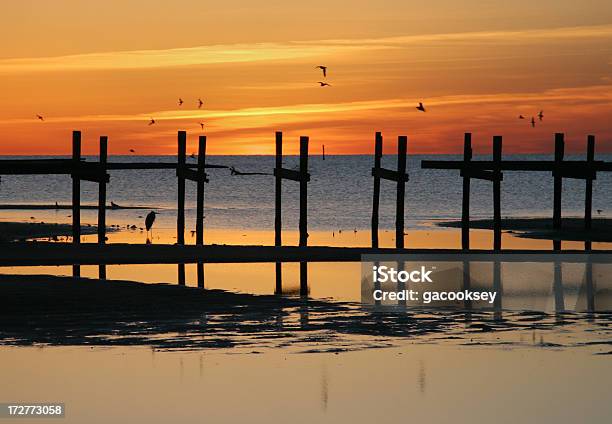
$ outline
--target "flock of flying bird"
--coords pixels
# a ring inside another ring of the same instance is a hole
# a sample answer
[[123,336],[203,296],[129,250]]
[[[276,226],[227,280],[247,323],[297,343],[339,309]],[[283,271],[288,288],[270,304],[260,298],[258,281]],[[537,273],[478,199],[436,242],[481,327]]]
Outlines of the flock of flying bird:
[[[331,87],[331,84],[326,81],[327,75],[327,71],[328,67],[323,65],[319,65],[314,67],[316,69],[320,69],[323,76],[323,80],[317,82],[320,87]],[[421,101],[416,108],[419,112],[426,112],[426,109]],[[204,101],[199,97],[196,104],[199,110],[204,106]],[[544,116],[543,114],[543,110],[540,110],[538,114],[536,115],[541,122]],[[149,126],[156,124],[155,118],[151,117],[148,123],[148,127]],[[532,116],[530,122],[531,126],[534,127],[536,126],[535,116]],[[179,97],[178,100],[178,106],[180,107],[184,104],[184,100]],[[36,115],[37,119],[44,122],[44,117],[41,115]],[[203,131],[205,124],[204,122],[198,122],[198,124]],[[520,114],[518,118],[522,120],[526,119],[524,115]],[[131,154],[136,152],[132,149],[130,149]]]
[[[543,114],[543,110],[540,110],[537,116],[540,122],[541,121],[542,121],[544,116]],[[532,127],[535,127],[536,123],[535,118],[536,117],[532,116],[530,122]],[[523,120],[526,119],[524,115],[520,114],[518,118]]]

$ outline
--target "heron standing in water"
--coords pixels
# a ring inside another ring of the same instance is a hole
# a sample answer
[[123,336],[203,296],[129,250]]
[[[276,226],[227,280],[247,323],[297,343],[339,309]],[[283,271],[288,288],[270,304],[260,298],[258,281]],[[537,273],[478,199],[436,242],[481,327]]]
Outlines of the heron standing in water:
[[145,219],[145,225],[147,232],[147,236],[148,234],[148,233],[151,229],[151,235],[152,237],[152,227],[156,217],[156,212],[152,211],[148,213]]

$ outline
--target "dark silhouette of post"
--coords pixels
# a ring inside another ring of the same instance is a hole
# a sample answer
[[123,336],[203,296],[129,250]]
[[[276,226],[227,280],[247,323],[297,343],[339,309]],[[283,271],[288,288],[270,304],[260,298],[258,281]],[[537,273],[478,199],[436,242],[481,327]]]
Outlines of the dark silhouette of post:
[[[592,203],[593,181],[594,177],[588,177],[587,175],[586,179],[585,202],[585,214],[584,223],[585,229],[590,230],[592,226]],[[589,135],[587,139],[587,168],[592,169],[594,160],[595,150],[595,138],[593,135]]]
[[372,248],[378,248],[379,246],[378,230],[379,216],[380,190],[380,175],[382,152],[382,136],[381,132],[376,132],[375,137],[375,146],[373,174],[374,178],[373,199],[373,205],[371,223],[371,230]]
[[398,136],[398,167],[397,172],[398,176],[397,183],[396,208],[396,246],[399,250],[404,248],[404,212],[406,179],[401,177],[406,174],[407,136]]
[[[561,213],[562,203],[562,172],[561,168],[564,155],[564,133],[555,133],[555,155],[554,159],[555,163],[555,167],[553,173],[554,178],[553,209],[553,228],[556,230],[561,228],[561,221],[562,217]],[[561,250],[561,240],[553,240],[553,250]]]
[[[183,172],[186,164],[186,131],[178,131],[178,149],[177,166],[178,190],[177,197],[178,201],[177,210],[177,245],[184,245],[185,241],[184,237],[185,227],[185,176]],[[185,264],[179,263],[178,266],[178,285],[185,285]]]
[[[462,207],[462,216],[461,227],[462,231],[461,235],[462,245],[462,249],[469,250],[470,244],[469,232],[470,220],[469,213],[470,215],[470,182],[471,184],[470,176],[468,172],[463,172]],[[464,133],[464,153],[463,157],[466,167],[466,171],[469,169],[469,163],[472,158],[471,133]]]
[[[306,178],[308,174],[308,146],[309,140],[307,136],[300,136],[300,205],[299,228],[299,247],[306,247],[308,235],[307,228],[307,187],[308,179]],[[307,273],[307,262],[300,262],[300,296],[308,296]]]
[[[77,245],[80,244],[81,227],[80,218],[80,173],[81,151],[81,131],[73,131],[72,144],[72,224],[73,244]],[[80,265],[75,264],[73,267],[73,277],[80,277]]]
[[[101,178],[99,184],[98,209],[98,245],[104,245],[106,240],[106,200],[107,184],[106,179],[108,152],[108,140],[107,136],[100,136],[99,157],[99,162]],[[99,264],[99,279],[106,279],[106,264]]]
[[554,190],[553,213],[553,228],[557,229],[561,228],[561,212],[562,190],[562,177],[561,166],[564,155],[564,133],[555,133],[555,155]]
[[322,145],[322,160],[325,160],[325,147],[326,146]]
[[[282,176],[281,172],[282,166],[282,132],[279,131],[275,133],[276,150],[275,165],[275,246],[278,247],[282,246],[282,204],[281,200],[282,196]],[[282,266],[281,262],[276,262],[276,278],[275,293],[280,295],[282,292]]]
[[[204,185],[206,181],[205,165],[206,157],[206,136],[199,136],[197,178],[197,194],[196,217],[196,245],[204,245],[203,227],[204,213]],[[199,288],[204,288],[204,265],[201,261],[197,263],[197,279]]]
[[494,210],[493,212],[494,250],[501,250],[501,181],[502,177],[501,170],[502,148],[502,136],[493,136],[493,158],[494,164],[493,177],[493,204]]

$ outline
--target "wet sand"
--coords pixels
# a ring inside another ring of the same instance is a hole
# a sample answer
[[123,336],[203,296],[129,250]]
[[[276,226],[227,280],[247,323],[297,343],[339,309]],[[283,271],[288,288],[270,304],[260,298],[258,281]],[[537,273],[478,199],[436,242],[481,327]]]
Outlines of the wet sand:
[[[5,242],[22,241],[30,239],[53,239],[57,240],[60,237],[72,237],[72,226],[68,224],[49,223],[39,222],[0,222],[0,242]],[[97,233],[97,227],[89,225],[81,226],[81,231],[84,235]]]

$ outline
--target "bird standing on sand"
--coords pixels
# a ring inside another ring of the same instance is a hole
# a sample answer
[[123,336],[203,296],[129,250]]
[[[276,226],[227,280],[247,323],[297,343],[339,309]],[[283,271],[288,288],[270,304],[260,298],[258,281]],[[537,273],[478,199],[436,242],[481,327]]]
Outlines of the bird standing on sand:
[[41,121],[45,121],[44,120],[43,116],[39,115],[36,115],[37,119]]
[[324,78],[325,77],[326,77],[327,66],[319,65],[320,66],[316,66],[315,68],[320,69],[322,70]]
[[535,127],[536,122],[534,117],[532,117],[531,120],[531,126],[534,127]]
[[183,102],[182,98],[179,98],[178,101],[178,106],[182,106],[184,102]]
[[156,217],[156,213],[153,211],[152,211],[148,213],[145,219],[145,225],[147,232],[151,230],[152,227]]
[[203,128],[204,130],[204,124],[205,123],[201,122],[199,124],[202,130]]
[[203,106],[204,102],[200,99],[202,98],[198,98],[198,109],[199,109]]
[[538,116],[539,120],[542,121],[544,116],[543,114],[543,110],[540,110],[537,116]]
[[418,110],[424,112],[426,112],[426,110],[422,102],[419,102],[419,105],[415,108]]
[[152,118],[150,118],[150,120],[148,124],[150,126],[156,123],[154,119]]
[[322,81],[318,81],[318,83],[319,83],[321,87],[330,86],[332,85],[330,84]]

